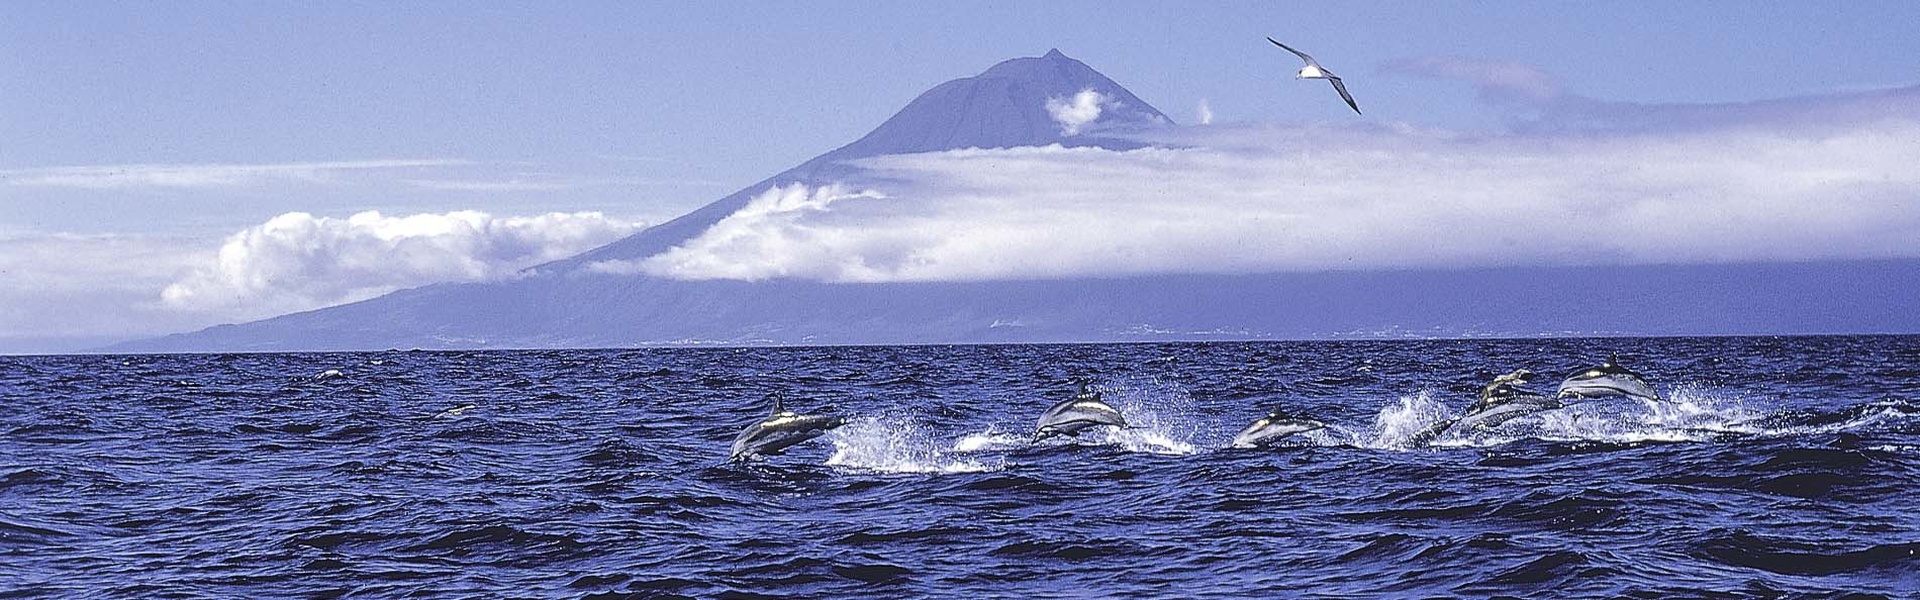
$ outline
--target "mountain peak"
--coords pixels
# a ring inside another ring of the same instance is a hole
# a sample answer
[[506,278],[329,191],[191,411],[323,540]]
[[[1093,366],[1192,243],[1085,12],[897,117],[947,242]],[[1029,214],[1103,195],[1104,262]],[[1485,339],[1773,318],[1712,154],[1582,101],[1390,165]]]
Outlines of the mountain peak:
[[[826,155],[838,159],[887,154],[923,152],[972,147],[990,148],[1056,144],[1131,147],[1137,144],[1102,138],[1097,133],[1143,128],[1171,123],[1170,119],[1114,81],[1055,48],[1043,56],[1015,58],[997,64],[976,76],[948,81],[924,93],[865,137]],[[1070,124],[1060,122],[1048,105],[1074,101],[1085,91],[1095,92],[1099,110],[1089,122]]]
[[[1055,144],[1129,149],[1143,145],[1112,135],[1172,123],[1165,115],[1091,67],[1052,48],[1045,56],[1015,58],[995,65],[976,76],[951,80],[928,90],[874,130],[859,139],[678,218],[578,256],[535,268],[564,271],[604,260],[633,260],[656,254],[697,235],[721,219],[745,206],[752,196],[771,186],[799,182],[814,184],[856,176],[859,170],[847,161],[865,157],[971,148],[998,148]],[[1068,113],[1065,109],[1074,102],[1092,105]]]

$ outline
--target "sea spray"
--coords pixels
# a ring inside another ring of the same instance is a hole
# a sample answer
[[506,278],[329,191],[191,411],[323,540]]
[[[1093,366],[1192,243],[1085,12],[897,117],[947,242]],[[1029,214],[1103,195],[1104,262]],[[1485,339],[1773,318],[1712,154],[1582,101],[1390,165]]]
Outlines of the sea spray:
[[1404,449],[1415,435],[1441,421],[1453,417],[1451,409],[1432,398],[1430,390],[1423,390],[1411,396],[1402,396],[1379,411],[1370,430],[1354,437],[1354,445],[1365,448],[1384,449]]
[[952,451],[964,453],[1009,450],[1030,445],[1032,438],[1031,434],[1003,432],[998,426],[990,425],[985,431],[970,433],[960,436],[953,445]]
[[939,444],[926,436],[924,427],[912,414],[902,411],[891,411],[854,419],[828,435],[835,451],[824,464],[831,466],[885,473],[951,473],[992,471],[1004,468],[1004,462],[983,460],[973,457],[955,457],[940,449]]
[[1133,376],[1100,387],[1105,394],[1103,399],[1122,413],[1131,427],[1124,429],[1107,428],[1098,434],[1100,443],[1116,445],[1130,452],[1179,455],[1192,454],[1198,450],[1194,441],[1203,431],[1203,423],[1197,416],[1192,397],[1185,389],[1156,377]]
[[[1587,441],[1620,443],[1706,441],[1730,434],[1745,435],[1759,434],[1764,432],[1751,422],[1762,413],[1749,407],[1743,400],[1688,386],[1669,389],[1668,397],[1660,400],[1621,398],[1575,402],[1562,409],[1538,414],[1532,436],[1551,441]],[[1495,438],[1492,442],[1510,441],[1514,436],[1509,435],[1504,439]]]

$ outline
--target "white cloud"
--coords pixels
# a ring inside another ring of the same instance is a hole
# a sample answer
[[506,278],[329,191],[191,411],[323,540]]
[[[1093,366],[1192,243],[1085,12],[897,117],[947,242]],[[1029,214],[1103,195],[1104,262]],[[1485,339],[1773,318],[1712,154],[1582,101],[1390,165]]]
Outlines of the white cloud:
[[[886,197],[871,191],[855,192],[838,185],[816,188],[795,184],[773,188],[751,199],[745,207],[719,221],[691,243],[640,261],[606,261],[590,266],[595,271],[614,273],[644,273],[674,278],[758,280],[779,277],[835,280],[881,278],[898,268],[898,252],[907,248],[880,231],[857,232],[857,223],[840,223],[834,211],[884,201]],[[886,209],[877,205],[878,211],[862,211],[855,215],[871,215]],[[735,257],[754,256],[757,260],[735,261]]]
[[253,164],[149,164],[68,166],[0,171],[0,183],[17,186],[54,187],[94,189],[156,188],[199,188],[244,186],[276,181],[322,182],[330,180],[342,172],[455,166],[471,164],[461,160],[428,159],[424,160],[383,160]]
[[165,287],[160,296],[167,306],[186,311],[212,312],[239,318],[253,318],[366,299],[395,290],[438,282],[495,280],[509,277],[529,266],[569,256],[637,231],[642,224],[608,218],[598,213],[553,213],[530,217],[496,217],[475,210],[393,217],[366,211],[344,219],[289,212],[228,237],[215,256]]
[[1046,103],[1046,108],[1049,114],[1061,127],[1063,133],[1070,136],[1077,134],[1100,117],[1104,108],[1112,105],[1114,101],[1110,97],[1091,89],[1084,89],[1069,99],[1049,98]]
[[1760,123],[1654,132],[1495,134],[1368,128],[1211,127],[1182,129],[1179,149],[1022,148],[961,150],[858,160],[875,182],[875,191],[851,195],[841,186],[776,188],[692,241],[629,268],[684,279],[793,277],[833,281],[931,281],[1092,277],[1163,273],[1448,268],[1511,265],[1656,264],[1920,257],[1920,170],[1920,111],[1901,108],[1868,118],[1828,121],[1824,127],[1771,129]]
[[1196,112],[1196,120],[1199,125],[1208,125],[1212,123],[1214,115],[1207,100],[1203,98],[1198,101]]
[[510,277],[521,268],[571,255],[636,231],[641,224],[590,213],[555,213],[525,217],[494,217],[478,211],[391,217],[368,211],[343,219],[290,212],[221,240],[190,236],[58,233],[15,231],[0,234],[0,351],[85,349],[128,338],[191,330],[220,323],[242,321],[362,299],[392,290],[443,281],[474,281]]
[[106,338],[164,333],[202,324],[192,319],[183,319],[160,306],[155,293],[171,279],[197,262],[211,258],[212,253],[192,238],[148,235],[80,235],[60,233],[19,233],[0,237],[0,340],[11,338]]

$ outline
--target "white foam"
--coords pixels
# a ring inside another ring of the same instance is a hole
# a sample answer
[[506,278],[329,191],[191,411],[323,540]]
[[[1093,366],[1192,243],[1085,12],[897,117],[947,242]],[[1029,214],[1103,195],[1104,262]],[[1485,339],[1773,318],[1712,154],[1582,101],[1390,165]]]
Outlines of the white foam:
[[1750,423],[1762,415],[1738,398],[1690,387],[1679,387],[1669,391],[1668,397],[1662,400],[1618,399],[1577,403],[1562,409],[1538,414],[1538,438],[1556,441],[1596,441],[1621,443],[1707,441],[1725,434],[1753,435],[1765,433]]
[[1172,437],[1165,433],[1148,429],[1125,429],[1107,428],[1101,443],[1118,446],[1130,452],[1136,452],[1171,455],[1188,455],[1196,452],[1196,447],[1191,443]]
[[[1453,429],[1422,447],[1487,447],[1529,438],[1556,441],[1583,441],[1629,443],[1656,441],[1704,441],[1726,434],[1762,434],[1766,432],[1750,423],[1762,415],[1740,399],[1690,387],[1678,387],[1664,400],[1613,399],[1581,402],[1515,419],[1490,430],[1465,432]],[[1457,414],[1457,410],[1433,398],[1430,390],[1403,397],[1381,408],[1369,430],[1359,431],[1331,425],[1329,437],[1345,436],[1357,447],[1395,450],[1418,449],[1408,444],[1411,436]]]
[[[1486,447],[1530,438],[1562,442],[1600,442],[1623,443],[1709,441],[1728,434],[1747,435],[1779,435],[1854,428],[1874,417],[1870,414],[1853,422],[1821,427],[1768,430],[1756,424],[1763,413],[1750,406],[1744,399],[1715,390],[1681,386],[1669,390],[1668,398],[1657,400],[1619,398],[1576,402],[1562,408],[1522,417],[1489,430],[1471,432],[1449,431],[1429,444],[1436,447]],[[1372,439],[1356,444],[1362,447],[1404,449],[1410,435],[1454,414],[1453,410],[1434,400],[1424,391],[1382,408],[1375,421]]]
[[828,439],[836,449],[825,465],[885,473],[963,473],[1002,470],[1005,462],[954,457],[939,449],[937,444],[923,435],[921,426],[912,416],[896,413],[885,413],[856,419],[831,432]]
[[1383,449],[1406,449],[1410,438],[1438,422],[1453,417],[1453,412],[1447,406],[1433,399],[1429,390],[1423,390],[1414,395],[1401,397],[1381,409],[1369,431],[1357,432],[1343,428],[1338,429],[1351,439],[1353,445],[1364,448]]
[[1154,377],[1136,377],[1105,387],[1105,400],[1121,412],[1131,427],[1126,429],[1104,428],[1099,439],[1101,443],[1118,446],[1130,452],[1179,455],[1194,454],[1198,449],[1194,442],[1201,432],[1203,424],[1196,418],[1193,399],[1184,389]]
[[967,453],[1000,450],[1007,450],[1027,446],[1030,442],[1031,436],[1000,432],[997,427],[990,427],[987,431],[967,434],[956,441],[952,449],[955,452]]
[[[1114,383],[1104,383],[1096,387],[1103,393],[1103,400],[1120,412],[1131,427],[1119,428],[1102,426],[1087,430],[1077,437],[1051,437],[1039,443],[1055,445],[1084,444],[1114,446],[1129,452],[1178,455],[1194,454],[1200,450],[1195,441],[1203,426],[1195,417],[1192,399],[1182,388],[1151,377],[1134,377]],[[1029,427],[1020,427],[1015,434],[996,424],[984,431],[965,434],[954,443],[951,450],[958,453],[974,453],[1012,450],[1027,447],[1033,443]]]

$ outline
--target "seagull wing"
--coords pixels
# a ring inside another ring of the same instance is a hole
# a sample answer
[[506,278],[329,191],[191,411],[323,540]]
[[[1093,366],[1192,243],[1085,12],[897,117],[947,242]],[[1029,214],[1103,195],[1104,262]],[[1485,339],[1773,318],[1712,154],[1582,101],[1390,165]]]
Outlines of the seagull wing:
[[1270,37],[1266,38],[1275,45],[1299,57],[1308,64],[1318,67],[1319,65],[1312,57],[1302,52],[1287,46]]
[[1349,106],[1358,114],[1362,114],[1355,101],[1348,91],[1341,79],[1337,77],[1333,77],[1329,76],[1328,79],[1332,85]]

